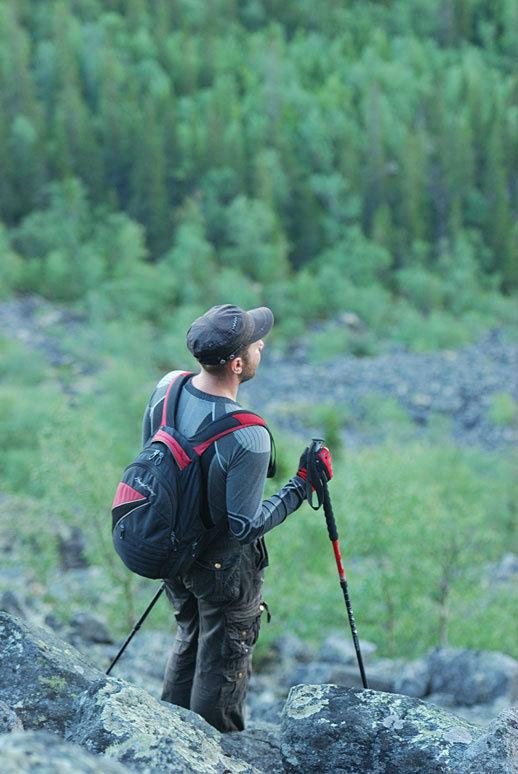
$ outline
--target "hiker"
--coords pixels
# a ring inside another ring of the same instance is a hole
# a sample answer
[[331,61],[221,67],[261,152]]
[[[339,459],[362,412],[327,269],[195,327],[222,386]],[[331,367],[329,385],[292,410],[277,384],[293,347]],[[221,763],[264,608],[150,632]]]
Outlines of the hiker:
[[[302,454],[298,472],[278,493],[263,501],[263,491],[271,456],[271,438],[266,426],[254,425],[224,435],[214,443],[212,455],[202,454],[206,502],[211,522],[222,527],[222,531],[188,571],[179,576],[164,579],[166,593],[176,612],[177,630],[174,646],[166,666],[162,694],[162,700],[196,711],[221,732],[245,729],[244,708],[253,650],[257,640],[262,612],[268,609],[261,592],[268,556],[263,536],[299,507],[306,496],[306,451]],[[200,372],[185,382],[178,399],[175,427],[186,437],[193,437],[201,426],[241,407],[236,401],[240,384],[252,378],[260,362],[265,337],[273,326],[273,314],[266,306],[246,311],[234,305],[226,304],[212,308],[193,322],[187,333],[187,346],[201,366]],[[158,383],[145,412],[143,423],[143,445],[147,443],[160,425],[163,404],[168,387],[179,372],[170,372]],[[331,458],[325,446],[316,462],[328,481],[332,475]]]

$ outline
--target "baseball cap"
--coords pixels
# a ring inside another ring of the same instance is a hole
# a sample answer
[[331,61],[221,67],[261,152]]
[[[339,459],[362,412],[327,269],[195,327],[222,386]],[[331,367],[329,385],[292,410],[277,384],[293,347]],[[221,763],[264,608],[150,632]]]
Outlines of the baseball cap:
[[260,307],[246,311],[237,306],[229,304],[225,304],[212,307],[203,315],[194,321],[187,332],[187,347],[197,360],[202,364],[211,365],[221,364],[233,358],[244,348],[250,344],[262,338],[271,330],[274,320],[272,311],[267,307]]

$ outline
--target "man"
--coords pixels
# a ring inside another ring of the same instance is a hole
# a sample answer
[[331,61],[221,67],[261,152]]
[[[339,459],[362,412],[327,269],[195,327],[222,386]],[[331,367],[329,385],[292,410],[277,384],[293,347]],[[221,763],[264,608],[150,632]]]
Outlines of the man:
[[[208,508],[212,523],[222,526],[222,533],[184,575],[165,579],[167,595],[176,612],[177,633],[164,678],[162,699],[197,712],[222,732],[244,729],[244,706],[253,650],[258,637],[261,614],[267,607],[260,592],[268,559],[263,536],[299,507],[305,498],[305,454],[302,455],[298,473],[275,495],[263,501],[263,491],[271,454],[270,434],[265,427],[257,425],[236,430],[215,441],[213,455],[205,469]],[[192,437],[201,426],[241,407],[236,401],[240,384],[252,378],[260,362],[265,337],[273,326],[273,313],[265,307],[245,311],[236,306],[228,304],[214,307],[193,322],[187,333],[187,345],[202,369],[184,385],[177,404],[176,427],[185,437]],[[143,423],[143,444],[158,430],[167,387],[178,372],[170,372],[158,383],[146,410]],[[331,458],[326,448],[318,462],[328,481],[332,475]]]

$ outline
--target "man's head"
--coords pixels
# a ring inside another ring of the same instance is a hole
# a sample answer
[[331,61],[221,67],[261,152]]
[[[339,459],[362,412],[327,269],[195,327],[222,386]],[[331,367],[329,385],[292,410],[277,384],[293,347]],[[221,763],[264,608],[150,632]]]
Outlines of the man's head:
[[224,365],[238,356],[244,357],[245,362],[251,355],[253,359],[259,353],[250,352],[250,346],[260,341],[271,329],[274,321],[273,314],[269,308],[261,307],[246,311],[234,305],[226,304],[210,308],[205,314],[194,321],[187,332],[187,344],[188,348],[201,365],[211,367]]

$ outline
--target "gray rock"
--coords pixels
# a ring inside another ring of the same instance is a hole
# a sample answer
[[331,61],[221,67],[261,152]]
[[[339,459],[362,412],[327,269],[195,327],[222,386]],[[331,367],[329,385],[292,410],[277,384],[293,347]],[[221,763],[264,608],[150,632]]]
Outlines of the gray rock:
[[[285,685],[289,687],[300,684],[321,684],[330,683],[350,687],[363,686],[358,664],[326,663],[320,661],[298,666],[285,678]],[[381,691],[391,691],[394,684],[391,676],[372,670],[366,669],[367,683],[370,688]]]
[[518,555],[517,555],[508,551],[491,570],[491,580],[496,584],[503,584],[515,581],[518,577]]
[[202,771],[206,774],[220,774],[231,769],[233,774],[259,774],[258,769],[233,756],[231,767],[228,756],[222,748],[220,733],[194,712],[156,700],[135,686],[122,680],[112,679],[108,683],[99,686],[94,684],[80,699],[78,722],[69,734],[67,738],[94,753],[103,754],[139,770],[166,771],[171,774],[191,774]]
[[503,653],[449,648],[439,648],[430,652],[426,658],[430,674],[430,693],[447,693],[453,695],[456,704],[470,706],[480,703],[489,702],[502,695],[510,694],[513,682],[518,671],[518,662]]
[[19,594],[8,590],[1,593],[0,596],[0,611],[6,612],[12,615],[22,618],[27,618],[28,616],[27,608],[23,600]]
[[468,746],[481,737],[481,729],[449,713],[420,700],[398,695],[326,685],[292,687],[283,712],[281,731],[281,750],[286,774],[328,774],[332,772],[382,774],[393,772],[400,774],[437,774],[451,771],[462,759]]
[[52,734],[42,731],[19,732],[0,737],[0,754],[2,774],[129,774],[131,770],[117,762],[95,756],[80,748],[63,740]]
[[104,685],[107,678],[95,668],[69,644],[57,638],[51,631],[31,625],[6,613],[0,613],[0,700],[7,702],[20,718],[26,729],[44,729],[63,734],[75,716],[78,697],[94,683]]
[[430,682],[431,678],[430,671],[430,665],[427,659],[423,658],[406,664],[396,677],[394,683],[394,692],[414,697],[422,698],[428,695],[430,691]]
[[272,651],[275,655],[275,660],[277,664],[287,665],[286,663],[295,661],[305,663],[311,661],[314,657],[314,653],[311,648],[298,637],[288,632],[275,639],[271,645]]
[[[233,774],[258,774],[258,769],[242,760],[222,747],[222,735],[195,713],[157,700],[138,687],[119,679],[109,678],[93,666],[76,650],[49,631],[3,613],[0,617],[0,697],[20,718],[27,729],[42,729],[50,731],[86,748],[89,752],[103,755],[151,774],[166,771],[170,774],[192,774],[202,771],[206,774],[220,774],[231,769]],[[232,754],[232,766],[228,765]]]
[[[318,657],[320,661],[348,664],[357,660],[356,651],[351,636],[347,637],[345,632],[332,631],[325,639],[320,649]],[[364,640],[360,640],[360,647],[363,660],[366,664],[370,657],[375,653],[377,646],[373,643]]]
[[79,612],[71,619],[70,624],[73,635],[89,642],[100,643],[110,643],[113,641],[110,635],[105,621],[98,617],[88,613],[83,612]]
[[57,536],[62,569],[66,570],[84,568],[88,567],[89,563],[85,556],[85,551],[86,547],[84,537],[80,529],[75,527],[63,532]]
[[0,701],[0,734],[10,733],[18,731],[23,731],[23,724],[16,714],[5,701]]
[[455,770],[456,774],[516,774],[518,770],[518,707],[516,706],[505,711],[496,718],[489,726],[486,733],[481,736],[467,748],[461,762]]
[[[163,678],[167,660],[174,643],[173,635],[165,632],[141,629],[124,652],[114,669],[113,675],[126,679],[148,689],[150,681],[156,681],[161,685]],[[117,653],[122,643],[120,641],[113,650],[113,656]]]
[[[268,774],[284,774],[284,769],[282,764],[280,748],[281,744],[280,735],[280,726],[265,722],[253,722],[243,731],[224,734],[222,738],[222,749],[233,758],[237,757],[253,765],[260,765],[261,770]],[[229,760],[229,768],[232,768],[232,760]]]
[[[206,774],[217,774],[230,770],[228,755],[221,746],[222,735],[195,713],[158,701],[141,689],[120,679],[109,678],[90,664],[78,651],[46,629],[34,626],[3,613],[0,617],[0,696],[19,717],[27,729],[42,729],[50,731],[86,748],[92,753],[102,754],[138,769],[145,769],[147,774],[166,771],[170,774],[191,774],[202,771]],[[233,755],[231,769],[233,774],[258,774],[257,769]]]

